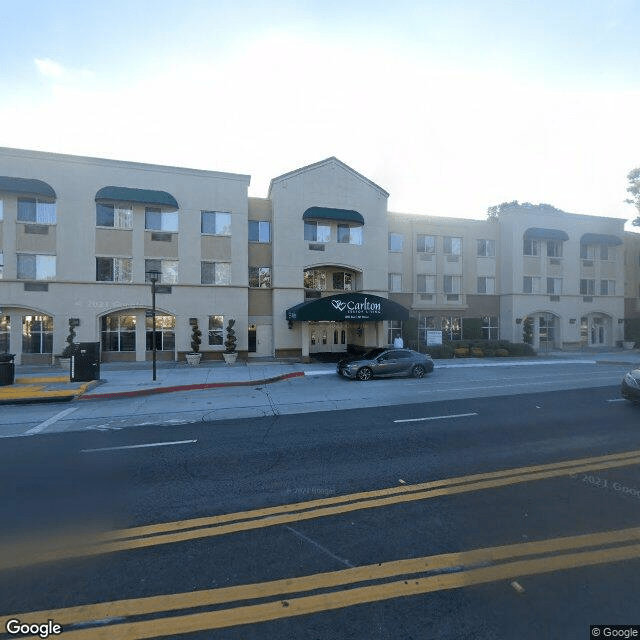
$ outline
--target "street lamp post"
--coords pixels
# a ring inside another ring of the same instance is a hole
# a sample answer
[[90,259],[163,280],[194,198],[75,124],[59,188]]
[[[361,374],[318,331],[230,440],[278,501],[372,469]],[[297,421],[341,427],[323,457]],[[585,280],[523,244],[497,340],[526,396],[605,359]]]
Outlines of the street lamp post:
[[156,270],[151,270],[147,272],[148,279],[151,283],[152,301],[152,359],[153,381],[156,381],[157,356],[156,333],[156,285],[162,273]]

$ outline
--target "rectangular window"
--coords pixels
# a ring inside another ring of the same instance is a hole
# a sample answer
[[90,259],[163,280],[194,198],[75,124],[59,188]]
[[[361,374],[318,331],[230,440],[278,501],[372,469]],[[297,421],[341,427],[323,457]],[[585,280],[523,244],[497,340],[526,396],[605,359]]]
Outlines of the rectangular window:
[[562,253],[563,243],[557,240],[547,240],[547,257],[562,257]]
[[271,223],[268,221],[256,221],[250,220],[248,223],[248,236],[249,242],[268,243],[271,241],[270,235]]
[[443,289],[445,294],[459,294],[461,291],[461,276],[443,275]]
[[390,233],[388,240],[388,247],[389,251],[394,252],[403,252],[403,235],[398,233]]
[[310,222],[304,221],[304,240],[312,242],[326,243],[330,242],[331,232],[330,226],[316,222]]
[[477,294],[495,294],[495,277],[477,277]]
[[389,292],[402,292],[402,274],[396,273],[389,273]]
[[17,220],[23,222],[29,222],[41,224],[56,224],[56,206],[55,202],[49,202],[43,201],[33,198],[18,198],[18,203]]
[[201,233],[209,235],[220,235],[227,236],[231,235],[231,214],[227,212],[203,211],[201,213]]
[[345,224],[338,224],[338,232],[337,239],[338,243],[346,243],[354,245],[362,245],[362,226],[353,227]]
[[101,282],[123,282],[128,283],[132,282],[132,258],[108,258],[98,257],[96,260],[96,281]]
[[334,272],[332,277],[334,290],[348,290],[348,291],[352,289],[352,274],[347,272]]
[[131,352],[136,350],[136,315],[125,315],[111,314],[102,317],[101,324],[101,342],[103,351],[110,351]]
[[402,321],[396,321],[392,320],[387,322],[388,340],[388,344],[393,345],[396,338],[402,338]]
[[435,292],[435,275],[417,274],[417,293],[434,294]]
[[580,244],[580,259],[594,260],[596,252],[594,245]]
[[17,275],[18,279],[38,280],[50,280],[55,278],[56,274],[56,256],[46,255],[24,254],[17,254]]
[[[175,316],[169,315],[160,315],[156,314],[156,351],[174,351],[175,347]],[[145,317],[146,339],[146,351],[153,351],[153,317]]]
[[462,340],[462,323],[460,317],[442,317],[441,322],[441,326],[443,334],[443,339],[448,340]]
[[159,284],[177,284],[178,280],[178,266],[179,262],[177,260],[161,259],[145,259],[145,282],[150,283],[149,271],[159,271],[161,275],[158,281]]
[[494,316],[482,316],[482,335],[483,339],[492,340],[499,340],[499,324],[498,317]]
[[495,257],[495,240],[477,239],[477,257]]
[[562,294],[562,278],[551,278],[547,277],[547,294],[554,295],[558,295]]
[[121,229],[132,229],[133,223],[133,210],[129,207],[121,207],[111,204],[106,204],[96,203],[96,225],[106,227]]
[[583,295],[591,296],[595,295],[595,280],[591,279],[580,279],[580,294]]
[[148,230],[174,233],[178,231],[178,212],[173,212],[169,213],[165,212],[163,213],[160,208],[152,207],[145,207],[145,229]]
[[22,353],[43,354],[53,353],[53,320],[50,316],[42,315],[37,315],[33,316],[23,316],[22,337]]
[[304,272],[303,285],[305,289],[320,290],[326,290],[326,274],[324,271],[316,270],[306,270]]
[[426,346],[427,342],[427,332],[430,331],[440,330],[440,327],[437,318],[432,316],[427,316],[420,314],[419,319],[418,333],[419,341]]
[[6,315],[0,317],[0,353],[9,353],[10,349],[10,316]]
[[417,242],[416,251],[426,253],[435,253],[435,237],[431,235],[419,234],[417,236]]
[[525,237],[523,244],[523,255],[528,256],[540,256],[540,251],[539,240]]
[[208,331],[208,342],[210,346],[220,346],[224,344],[223,336],[224,320],[223,316],[219,315],[215,315],[213,316],[209,316]]
[[610,248],[607,244],[600,244],[600,260],[608,261],[609,260],[614,260],[614,250]]
[[443,239],[443,247],[445,255],[461,256],[462,238],[456,237],[451,237],[445,236]]
[[523,279],[523,293],[528,294],[537,294],[541,293],[541,281],[540,277],[524,276]]
[[600,295],[605,296],[611,296],[615,295],[615,280],[600,280]]
[[271,288],[271,267],[249,267],[249,287],[256,288]]
[[222,262],[209,262],[203,261],[201,264],[201,284],[226,285],[230,285],[230,263]]

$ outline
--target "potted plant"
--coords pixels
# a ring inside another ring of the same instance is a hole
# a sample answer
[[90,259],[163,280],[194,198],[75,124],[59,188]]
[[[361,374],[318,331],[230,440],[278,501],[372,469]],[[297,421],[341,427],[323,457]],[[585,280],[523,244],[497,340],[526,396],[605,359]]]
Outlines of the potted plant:
[[70,318],[68,322],[69,332],[66,341],[67,344],[62,353],[58,358],[58,363],[61,368],[70,368],[70,360],[75,351],[77,346],[74,342],[76,335],[75,329],[76,321]]
[[223,352],[223,356],[227,364],[234,364],[237,358],[236,346],[237,340],[233,327],[235,324],[235,319],[230,319],[226,328],[227,339],[224,344],[225,346],[225,351]]
[[199,352],[201,341],[201,332],[198,325],[197,320],[192,322],[191,347],[192,351],[186,354],[187,363],[191,366],[196,366],[200,363],[201,357],[201,353]]

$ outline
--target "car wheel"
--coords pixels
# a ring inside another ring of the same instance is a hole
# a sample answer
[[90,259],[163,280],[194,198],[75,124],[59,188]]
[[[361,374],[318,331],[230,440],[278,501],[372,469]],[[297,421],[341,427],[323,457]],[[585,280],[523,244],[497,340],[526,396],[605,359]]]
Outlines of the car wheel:
[[423,378],[426,372],[424,367],[421,365],[417,365],[413,367],[412,372],[413,377],[418,378]]
[[366,381],[371,379],[372,375],[372,373],[371,369],[367,367],[362,367],[364,368],[359,369],[356,376],[358,380],[362,381]]

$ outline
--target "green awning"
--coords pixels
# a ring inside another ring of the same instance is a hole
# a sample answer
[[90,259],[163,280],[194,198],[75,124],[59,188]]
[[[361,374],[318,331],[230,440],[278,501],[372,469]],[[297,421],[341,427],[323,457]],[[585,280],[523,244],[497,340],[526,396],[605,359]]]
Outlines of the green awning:
[[525,231],[524,237],[530,239],[539,239],[548,240],[565,241],[569,240],[569,236],[565,231],[553,229],[541,228],[530,228]]
[[369,294],[355,293],[355,292],[330,296],[301,303],[286,310],[286,319],[290,321],[335,321],[339,322],[352,320],[363,321],[403,320],[409,319],[409,311],[401,305],[389,299]]
[[40,180],[0,176],[0,191],[4,191],[19,194],[24,194],[56,199],[56,193],[50,185]]
[[352,223],[364,225],[364,218],[359,212],[352,210],[318,207],[311,207],[306,210],[303,215],[303,220],[328,220]]
[[597,244],[601,245],[618,246],[623,244],[622,239],[616,236],[612,235],[603,234],[587,233],[582,236],[580,240],[581,244],[586,245],[593,245]]
[[104,200],[133,203],[137,203],[167,207],[177,210],[179,207],[175,198],[167,192],[162,191],[114,186],[105,186],[96,193],[95,201]]

